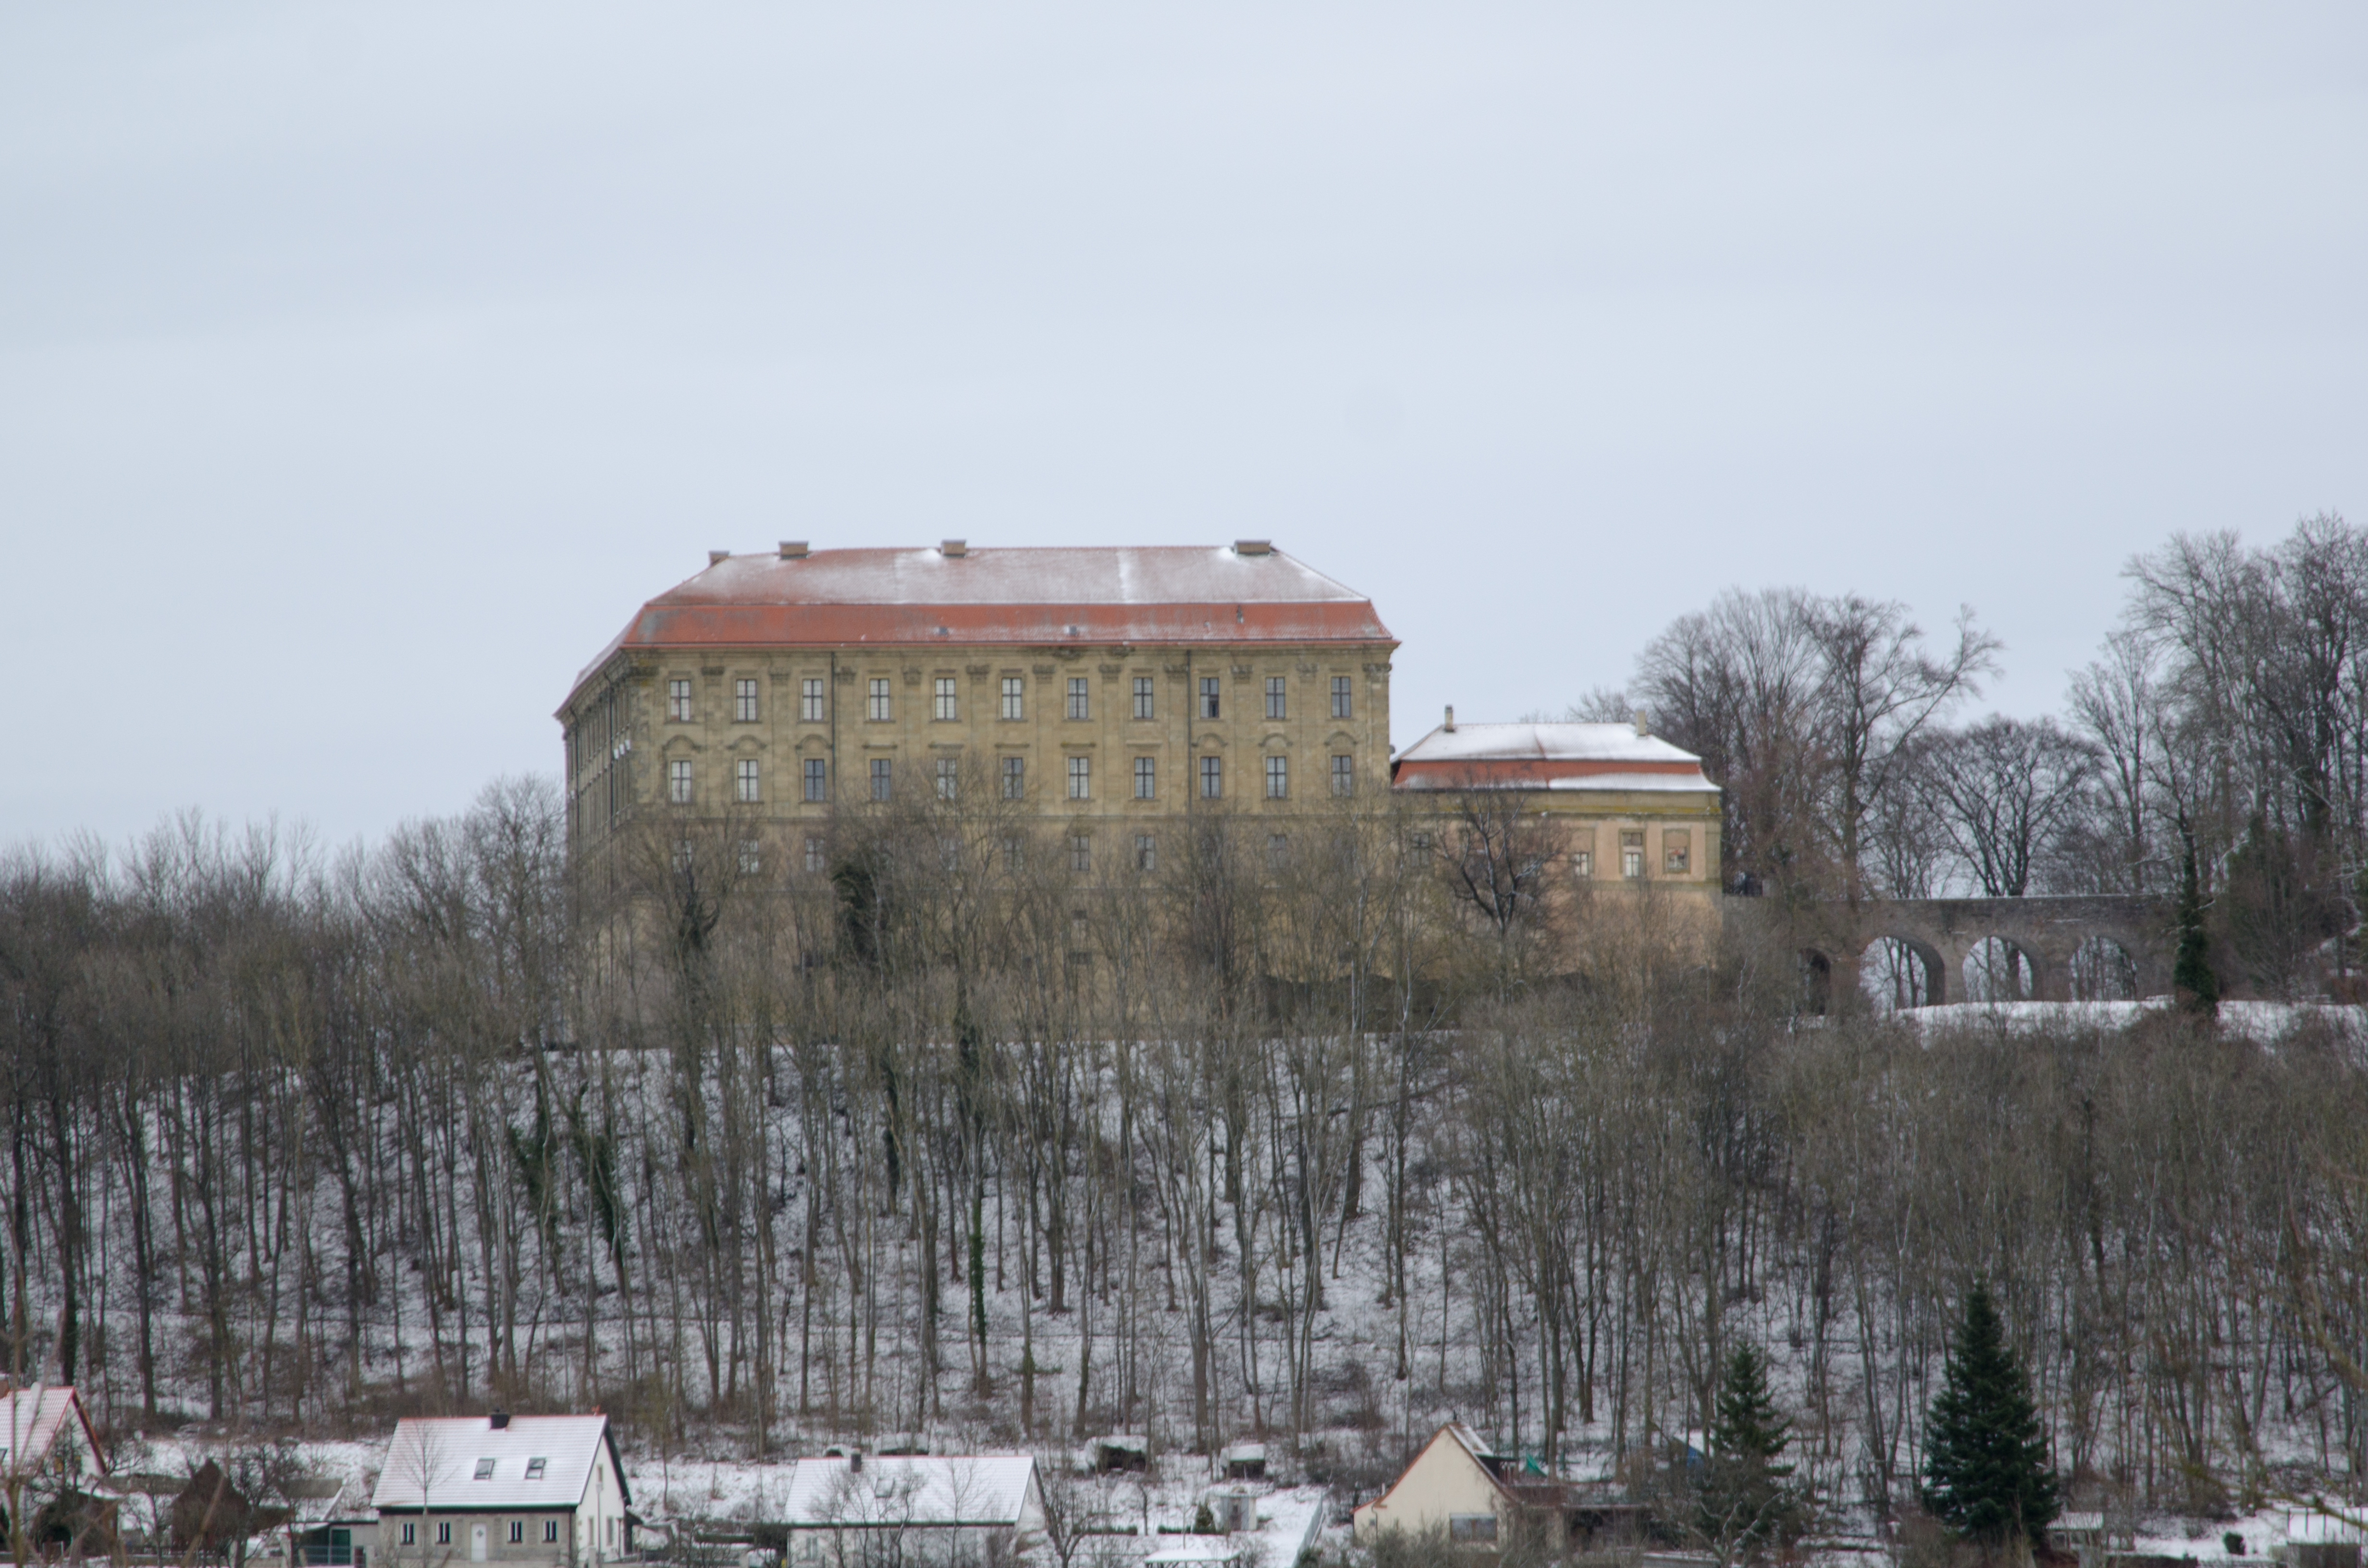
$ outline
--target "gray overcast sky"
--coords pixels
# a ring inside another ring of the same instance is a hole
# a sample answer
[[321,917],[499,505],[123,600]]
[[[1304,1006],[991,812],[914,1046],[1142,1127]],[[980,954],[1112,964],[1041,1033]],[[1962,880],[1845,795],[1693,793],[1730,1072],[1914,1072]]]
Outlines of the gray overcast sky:
[[2368,6],[1697,5],[460,6],[14,6],[0,16],[0,633],[7,679],[0,843],[86,827],[120,838],[176,808],[309,821],[334,842],[463,805],[491,775],[557,767],[556,702],[640,602],[700,568],[711,546],[1222,541],[1261,534],[1371,596],[1400,638],[1394,722],[1403,745],[1453,700],[1467,718],[1510,717],[1624,680],[1645,640],[1726,585],[1793,583],[1906,599],[1936,631],[1965,600],[2009,643],[1998,707],[2044,711],[2116,614],[2123,560],[2178,531],[2229,528],[2266,540],[2321,508],[2367,522]]

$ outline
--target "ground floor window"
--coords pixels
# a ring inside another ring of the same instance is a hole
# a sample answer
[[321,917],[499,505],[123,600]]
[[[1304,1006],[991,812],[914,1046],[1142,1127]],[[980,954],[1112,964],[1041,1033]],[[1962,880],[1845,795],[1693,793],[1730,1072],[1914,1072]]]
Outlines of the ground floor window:
[[1450,1515],[1449,1536],[1451,1543],[1494,1543],[1497,1539],[1497,1518],[1494,1513]]

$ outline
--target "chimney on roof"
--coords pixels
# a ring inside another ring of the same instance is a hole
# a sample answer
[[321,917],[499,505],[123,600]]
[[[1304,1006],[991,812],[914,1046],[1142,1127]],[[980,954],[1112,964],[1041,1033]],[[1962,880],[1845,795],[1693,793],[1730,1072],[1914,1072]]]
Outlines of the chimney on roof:
[[1640,738],[1648,737],[1651,733],[1647,710],[1641,706],[1634,710],[1633,720],[1635,734]]
[[1270,540],[1237,540],[1235,548],[1239,556],[1260,556],[1273,553],[1273,547]]
[[732,552],[727,550],[712,550],[708,552],[711,566],[717,564],[730,558]]
[[1453,733],[1455,729],[1454,710],[1452,705],[1446,705],[1443,727],[1444,733]]
[[779,545],[779,557],[783,560],[799,559],[806,557],[810,551],[808,542],[803,540],[781,540]]
[[507,1428],[511,1419],[509,1414],[496,1408],[489,1414],[489,1425],[492,1430],[503,1430]]
[[966,555],[967,550],[966,540],[959,539],[950,539],[941,541],[941,554],[948,558],[957,558]]

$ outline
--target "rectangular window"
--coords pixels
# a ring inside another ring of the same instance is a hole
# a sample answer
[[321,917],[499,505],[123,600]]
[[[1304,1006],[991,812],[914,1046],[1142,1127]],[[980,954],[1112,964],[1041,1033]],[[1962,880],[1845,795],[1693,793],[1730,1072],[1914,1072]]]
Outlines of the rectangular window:
[[951,802],[956,799],[959,763],[956,758],[941,757],[936,760],[935,776],[937,796],[940,801]]
[[804,840],[804,867],[808,872],[821,872],[825,867],[825,851],[824,839],[819,835],[808,835]]
[[1690,867],[1691,830],[1674,829],[1664,832],[1665,874],[1681,876],[1688,873]]
[[1008,874],[1017,874],[1022,868],[1025,857],[1023,837],[1017,835],[1008,835],[1002,839],[1004,868]]
[[546,1457],[530,1457],[528,1461],[525,1478],[529,1481],[540,1481],[545,1479],[548,1460]]
[[1266,718],[1278,722],[1286,718],[1286,677],[1279,676],[1268,676],[1265,683]]
[[1220,799],[1223,794],[1223,759],[1216,756],[1205,756],[1201,759],[1201,796],[1205,799]]
[[543,1534],[542,1539],[545,1543],[556,1543],[559,1540],[559,1522],[555,1519],[546,1519],[543,1524]]
[[404,1545],[416,1545],[416,1522],[406,1521],[402,1525],[401,1540]]
[[689,804],[693,799],[693,763],[688,759],[675,759],[668,762],[668,798],[674,804]]
[[438,1521],[437,1530],[438,1545],[450,1545],[451,1541],[451,1525],[449,1520]]
[[870,761],[869,769],[871,798],[876,801],[886,801],[892,798],[893,762],[886,758],[874,758]]
[[741,840],[738,846],[737,861],[740,875],[752,877],[761,873],[761,846],[757,840]]
[[1449,1537],[1451,1544],[1494,1543],[1497,1539],[1497,1518],[1494,1513],[1481,1514],[1452,1514],[1449,1518]]
[[934,681],[933,719],[938,722],[952,722],[958,717],[956,678],[952,676],[937,676]]
[[1589,880],[1592,876],[1592,850],[1579,850],[1572,853],[1570,858],[1574,875],[1578,880]]
[[1339,721],[1351,718],[1351,676],[1337,676],[1331,678],[1331,717]]
[[868,717],[870,721],[884,722],[891,720],[891,683],[888,677],[871,677],[869,682],[869,705]]
[[1091,870],[1091,839],[1088,834],[1075,834],[1070,837],[1071,866],[1074,873],[1081,875],[1089,874]]
[[1332,792],[1337,796],[1346,796],[1354,793],[1354,778],[1353,758],[1348,755],[1334,755],[1330,760]]
[[1015,801],[1025,799],[1025,758],[1019,756],[1006,756],[1000,759],[1000,773],[1003,799]]
[[757,803],[761,798],[759,784],[759,762],[753,758],[743,758],[735,760],[734,768],[735,798],[740,803]]
[[668,681],[668,717],[671,722],[689,722],[692,718],[692,681],[686,677],[675,677]]
[[751,677],[737,677],[734,683],[734,722],[746,723],[757,722],[758,717],[758,681]]
[[509,1522],[509,1541],[513,1544],[524,1543],[524,1536],[525,1521],[521,1519],[514,1519]]
[[827,800],[827,760],[820,757],[808,757],[802,760],[803,799],[809,802],[820,802]]
[[672,864],[676,873],[687,875],[692,870],[694,858],[692,846],[689,840],[677,840],[674,845],[672,854]]
[[1267,863],[1269,870],[1280,870],[1285,863],[1288,851],[1288,843],[1286,835],[1280,834],[1269,835],[1267,848]]
[[801,717],[805,723],[819,723],[825,722],[825,681],[819,677],[807,677],[802,681]]
[[1000,719],[1007,721],[1019,721],[1024,718],[1024,676],[1006,676],[1000,680]]
[[1641,878],[1645,875],[1645,860],[1644,834],[1640,831],[1622,831],[1620,835],[1622,862],[1621,870],[1622,877],[1632,879]]
[[1217,720],[1220,715],[1220,682],[1217,676],[1203,676],[1200,682],[1200,698],[1201,709],[1200,717],[1205,720]]
[[1147,676],[1137,676],[1133,678],[1133,716],[1135,720],[1147,721],[1154,718],[1154,677]]
[[1267,799],[1274,800],[1287,799],[1289,791],[1288,757],[1280,755],[1268,756],[1265,760],[1265,794]]
[[1067,758],[1067,798],[1073,800],[1086,800],[1090,798],[1090,779],[1091,757],[1073,755]]
[[1136,835],[1134,842],[1136,868],[1140,871],[1148,872],[1156,869],[1156,840],[1154,835],[1145,834]]
[[1087,677],[1076,676],[1067,678],[1065,717],[1073,721],[1084,721],[1089,719],[1089,689]]
[[1138,756],[1133,761],[1134,798],[1140,800],[1151,800],[1156,798],[1156,759],[1149,756]]

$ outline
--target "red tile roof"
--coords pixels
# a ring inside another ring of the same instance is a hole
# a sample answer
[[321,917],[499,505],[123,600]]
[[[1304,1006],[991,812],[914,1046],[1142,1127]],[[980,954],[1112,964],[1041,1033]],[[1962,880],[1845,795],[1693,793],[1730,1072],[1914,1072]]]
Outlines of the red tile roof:
[[773,553],[728,556],[651,602],[578,677],[579,687],[621,649],[1210,643],[1395,642],[1367,598],[1281,551],[1247,554],[1227,547],[977,548],[951,556],[937,549],[846,549],[786,558]]

